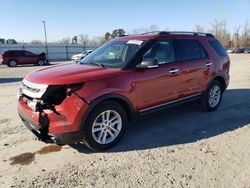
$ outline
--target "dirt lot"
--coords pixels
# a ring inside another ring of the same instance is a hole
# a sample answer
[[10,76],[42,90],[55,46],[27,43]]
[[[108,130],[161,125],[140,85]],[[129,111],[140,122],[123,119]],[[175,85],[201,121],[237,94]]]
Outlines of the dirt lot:
[[[151,116],[140,120],[129,127],[123,139],[116,147],[101,153],[93,153],[81,144],[59,147],[42,143],[36,140],[33,135],[23,126],[16,112],[16,96],[19,83],[27,72],[41,68],[32,66],[28,67],[9,68],[1,65],[0,67],[0,187],[94,187],[226,187],[250,187],[250,55],[245,54],[239,55],[231,55],[231,81],[228,89],[225,93],[221,106],[216,112],[207,113],[199,110],[196,104],[183,105]],[[19,158],[11,158],[22,154]],[[43,148],[47,145],[51,148]]]

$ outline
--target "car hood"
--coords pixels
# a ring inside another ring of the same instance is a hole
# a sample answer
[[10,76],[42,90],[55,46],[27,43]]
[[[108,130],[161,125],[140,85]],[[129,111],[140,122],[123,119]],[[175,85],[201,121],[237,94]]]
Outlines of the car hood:
[[63,65],[59,65],[53,66],[35,71],[28,73],[25,78],[28,81],[32,83],[40,84],[53,85],[59,85],[70,84],[79,83],[87,81],[94,80],[101,78],[101,79],[109,77],[115,74],[120,74],[118,73],[122,70],[116,69],[109,69],[101,67],[93,66],[78,64],[65,64]]

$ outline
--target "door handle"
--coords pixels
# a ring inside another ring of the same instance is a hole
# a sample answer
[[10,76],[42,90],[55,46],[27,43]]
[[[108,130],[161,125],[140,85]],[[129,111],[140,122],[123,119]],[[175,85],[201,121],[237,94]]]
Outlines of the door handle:
[[207,62],[206,65],[208,67],[209,67],[214,63],[208,62]]
[[173,69],[169,70],[169,73],[173,74],[179,72],[179,69]]

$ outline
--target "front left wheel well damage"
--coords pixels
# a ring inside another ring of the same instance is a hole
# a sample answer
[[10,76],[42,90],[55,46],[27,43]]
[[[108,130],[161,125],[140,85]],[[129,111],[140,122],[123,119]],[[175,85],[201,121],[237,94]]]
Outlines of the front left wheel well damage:
[[112,101],[117,103],[125,110],[128,120],[129,123],[133,122],[136,118],[136,113],[133,106],[129,100],[125,96],[118,94],[107,94],[102,96],[101,96],[97,98],[96,99],[89,103],[89,107],[87,111],[82,120],[82,126],[84,126],[84,124],[90,112],[99,105],[104,102],[108,101]]

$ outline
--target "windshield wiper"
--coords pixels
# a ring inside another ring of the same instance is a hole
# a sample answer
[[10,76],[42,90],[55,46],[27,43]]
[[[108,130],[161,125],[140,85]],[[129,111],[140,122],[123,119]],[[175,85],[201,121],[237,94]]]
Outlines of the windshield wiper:
[[85,61],[79,63],[82,64],[92,64],[96,65],[100,67],[107,68],[103,65],[105,64],[98,63],[93,61],[89,62],[83,62]]
[[91,62],[90,63],[90,64],[94,64],[104,68],[106,67],[101,63],[98,63],[93,61]]

